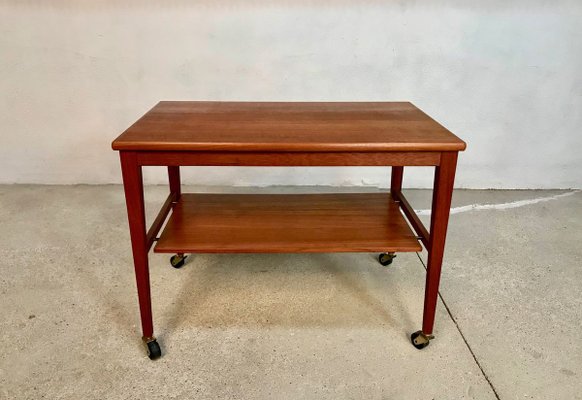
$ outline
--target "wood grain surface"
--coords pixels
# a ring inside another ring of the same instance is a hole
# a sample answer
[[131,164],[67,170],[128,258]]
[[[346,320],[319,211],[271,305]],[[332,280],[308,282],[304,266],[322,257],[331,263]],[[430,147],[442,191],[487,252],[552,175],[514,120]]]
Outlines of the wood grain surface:
[[299,152],[320,151],[457,151],[464,150],[465,143],[412,104],[407,102],[232,102],[160,102],[117,138],[111,146],[116,150],[221,151],[268,151]]
[[278,166],[422,166],[435,166],[439,165],[442,152],[413,151],[373,152],[285,152],[197,151],[169,151],[159,150],[157,151],[137,151],[137,159],[139,164],[145,166]]
[[392,251],[421,251],[421,246],[402,216],[397,205],[388,193],[360,194],[335,194],[277,194],[273,195],[233,194],[182,194],[155,248],[155,252],[252,253],[273,252],[369,252]]

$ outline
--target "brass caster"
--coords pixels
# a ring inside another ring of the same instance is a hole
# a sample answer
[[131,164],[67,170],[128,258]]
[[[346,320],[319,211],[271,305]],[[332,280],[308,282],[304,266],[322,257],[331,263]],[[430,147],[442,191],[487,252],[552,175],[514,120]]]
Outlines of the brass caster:
[[396,257],[395,253],[391,252],[392,253],[381,253],[379,256],[379,261],[381,265],[386,266],[390,265],[395,257]]
[[146,351],[148,356],[152,361],[161,357],[161,349],[156,339],[157,338],[152,337],[148,338],[144,337],[145,338],[142,338],[146,347]]
[[171,266],[177,269],[181,268],[185,263],[185,259],[188,257],[183,254],[184,253],[179,253],[175,255],[173,255],[170,259]]
[[411,341],[414,347],[418,349],[422,349],[428,346],[430,341],[430,340],[434,339],[434,335],[426,335],[421,331],[417,331],[411,335]]

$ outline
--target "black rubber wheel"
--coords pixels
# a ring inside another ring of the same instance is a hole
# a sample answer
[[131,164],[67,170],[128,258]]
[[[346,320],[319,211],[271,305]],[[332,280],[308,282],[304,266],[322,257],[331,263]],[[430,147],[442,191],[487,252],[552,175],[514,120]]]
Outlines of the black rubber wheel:
[[156,340],[151,341],[146,343],[148,356],[152,361],[161,357],[161,350],[159,345]]
[[177,269],[181,268],[185,263],[186,256],[183,255],[181,256],[177,254],[175,255],[173,255],[170,259],[171,266]]
[[422,332],[423,331],[416,331],[418,332],[414,332],[411,336],[411,341],[414,347],[420,350],[425,348],[429,345],[430,341]]
[[397,256],[392,253],[381,253],[378,259],[381,265],[386,266],[392,264],[393,260],[393,259]]

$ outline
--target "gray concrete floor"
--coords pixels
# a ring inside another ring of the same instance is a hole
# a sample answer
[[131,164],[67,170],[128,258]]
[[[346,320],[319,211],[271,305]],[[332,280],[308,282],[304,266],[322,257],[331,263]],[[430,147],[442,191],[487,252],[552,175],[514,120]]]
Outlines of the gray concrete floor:
[[[181,271],[169,267],[167,255],[150,255],[155,330],[164,351],[164,357],[152,363],[141,346],[137,303],[122,187],[118,186],[0,186],[0,340],[0,399],[154,399],[240,399],[581,399],[582,332],[582,192],[555,198],[564,191],[455,191],[454,206],[510,203],[521,200],[550,198],[533,204],[517,203],[515,208],[465,211],[452,215],[442,280],[435,339],[423,352],[410,346],[408,335],[421,327],[425,254],[399,254],[392,267],[385,268],[376,263],[376,254],[195,255]],[[149,217],[165,197],[166,187],[147,187]],[[413,205],[421,210],[430,204],[430,191],[407,191]]]

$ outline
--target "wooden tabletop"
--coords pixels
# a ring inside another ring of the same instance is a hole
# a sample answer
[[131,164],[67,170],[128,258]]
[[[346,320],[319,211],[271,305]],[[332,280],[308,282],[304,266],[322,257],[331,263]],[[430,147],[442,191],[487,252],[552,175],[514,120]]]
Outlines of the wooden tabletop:
[[113,150],[136,150],[146,151],[159,150],[182,151],[292,151],[301,152],[362,151],[463,151],[466,146],[464,142],[409,102],[192,102],[164,101],[159,103],[119,136],[112,144]]

